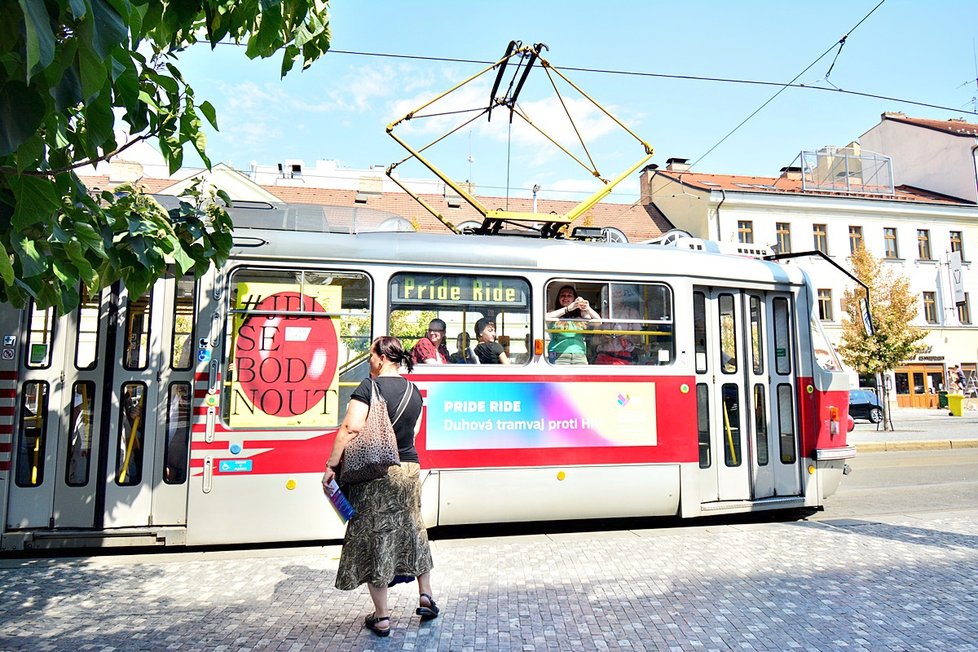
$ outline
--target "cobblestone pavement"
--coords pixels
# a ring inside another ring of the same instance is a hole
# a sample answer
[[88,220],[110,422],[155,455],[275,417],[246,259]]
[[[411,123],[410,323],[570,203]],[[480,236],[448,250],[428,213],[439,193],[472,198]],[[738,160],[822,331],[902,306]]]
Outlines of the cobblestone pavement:
[[442,540],[434,542],[434,587],[443,615],[425,624],[415,615],[416,585],[400,585],[391,591],[392,636],[380,640],[361,627],[370,605],[365,589],[345,593],[332,588],[339,547],[62,558],[0,558],[0,650],[92,650],[613,650],[978,650],[978,509],[911,516],[893,515],[877,520],[837,520],[674,527],[665,529]]

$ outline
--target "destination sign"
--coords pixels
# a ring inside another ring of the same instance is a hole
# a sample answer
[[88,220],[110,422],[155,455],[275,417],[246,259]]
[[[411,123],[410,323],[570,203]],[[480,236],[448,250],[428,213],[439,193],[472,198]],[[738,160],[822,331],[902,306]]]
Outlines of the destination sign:
[[442,304],[527,306],[528,286],[523,279],[450,275],[422,274],[399,274],[391,280],[391,299],[392,303],[423,304],[437,303]]

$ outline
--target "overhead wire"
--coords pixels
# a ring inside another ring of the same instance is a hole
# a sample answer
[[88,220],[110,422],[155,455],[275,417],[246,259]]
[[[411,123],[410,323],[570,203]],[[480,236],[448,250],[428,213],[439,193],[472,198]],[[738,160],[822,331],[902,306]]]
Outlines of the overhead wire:
[[885,0],[880,0],[878,4],[851,28],[841,39],[826,50],[800,72],[789,82],[783,86],[756,109],[693,162],[690,167],[693,167],[705,158],[742,127],[795,82],[822,59],[838,45],[844,44],[847,37],[884,4]]
[[[772,86],[814,91],[830,92],[917,106],[960,113],[960,108],[947,106],[904,98],[859,91],[841,89],[837,87],[829,88],[794,82],[788,83],[750,79],[659,73],[643,71],[586,67],[560,66],[561,70],[575,72],[678,80],[747,85]],[[332,54],[451,63],[459,63],[491,65],[494,61],[461,58],[358,51],[335,49],[330,49],[326,55]],[[970,114],[978,115],[978,111],[966,111]],[[837,46],[837,41],[829,51]]]

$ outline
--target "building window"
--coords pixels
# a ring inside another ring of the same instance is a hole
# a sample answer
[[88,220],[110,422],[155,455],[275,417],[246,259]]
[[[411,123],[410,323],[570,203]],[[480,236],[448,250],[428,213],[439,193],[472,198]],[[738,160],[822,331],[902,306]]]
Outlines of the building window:
[[832,293],[831,289],[818,289],[818,307],[820,320],[825,321],[833,321],[832,304]]
[[970,297],[967,291],[964,295],[964,302],[957,305],[957,314],[960,325],[970,325],[972,322],[970,311]]
[[738,243],[754,243],[753,234],[753,225],[752,221],[747,221],[743,220],[738,222]]
[[858,249],[863,247],[863,228],[860,226],[849,226],[849,240],[851,253],[855,253]]
[[965,253],[963,249],[962,231],[950,231],[950,249],[952,252],[956,251],[960,252],[962,261],[965,261]]
[[884,257],[894,259],[899,257],[899,254],[897,244],[897,232],[895,227],[884,227]]
[[827,228],[825,224],[814,224],[813,229],[814,247],[819,251],[827,255],[828,254],[827,239]]
[[917,232],[918,254],[918,258],[922,260],[931,260],[931,250],[929,238],[929,230],[925,229],[918,229]]
[[776,226],[777,241],[778,253],[787,253],[791,252],[791,244],[790,225],[787,223],[777,223]]
[[936,292],[923,292],[924,312],[924,317],[926,322],[932,324],[938,323],[937,317],[936,300]]

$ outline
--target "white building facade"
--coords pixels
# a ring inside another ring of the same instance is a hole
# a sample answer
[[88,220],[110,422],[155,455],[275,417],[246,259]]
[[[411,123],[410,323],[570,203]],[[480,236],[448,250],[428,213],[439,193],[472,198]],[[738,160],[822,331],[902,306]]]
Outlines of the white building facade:
[[[938,391],[945,389],[947,368],[960,363],[973,375],[978,367],[978,330],[973,317],[973,301],[978,292],[978,269],[970,259],[978,244],[978,205],[974,202],[886,182],[886,171],[874,168],[872,179],[861,167],[858,147],[844,151],[832,148],[833,165],[848,172],[842,183],[834,173],[828,185],[810,168],[786,168],[777,179],[691,172],[682,160],[671,159],[665,170],[647,169],[642,175],[643,201],[651,202],[677,227],[697,237],[725,242],[750,242],[783,252],[822,251],[835,263],[851,271],[849,255],[860,244],[894,271],[907,277],[919,302],[917,324],[929,331],[921,353],[898,368],[885,382],[893,384],[898,405],[910,407],[938,407]],[[844,292],[856,285],[830,264],[816,257],[794,259],[809,272],[817,292],[823,327],[833,344],[838,346],[845,314],[841,302]],[[951,250],[961,250],[964,262],[957,277],[963,282],[964,304],[955,304],[949,260]]]

